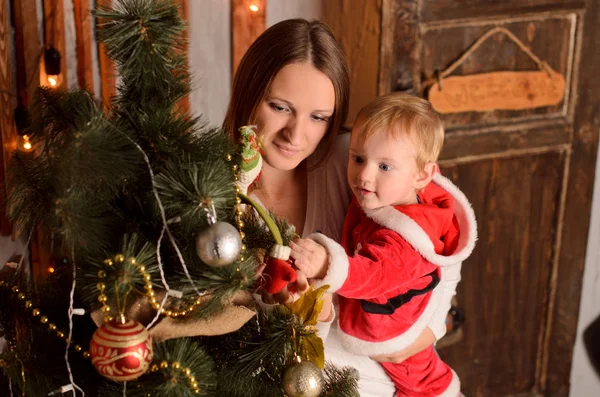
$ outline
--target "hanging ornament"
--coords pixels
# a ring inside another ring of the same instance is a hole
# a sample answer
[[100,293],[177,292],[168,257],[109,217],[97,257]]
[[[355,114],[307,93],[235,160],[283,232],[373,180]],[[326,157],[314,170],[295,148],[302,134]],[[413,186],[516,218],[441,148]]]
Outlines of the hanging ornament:
[[91,361],[98,372],[105,377],[114,381],[128,381],[136,379],[147,371],[153,358],[153,349],[151,336],[144,326],[137,321],[127,320],[123,316],[118,320],[113,320],[100,326],[93,335],[90,344]]
[[295,362],[286,369],[283,379],[282,388],[288,397],[317,397],[321,392],[325,383],[325,380],[322,372],[316,365],[309,361],[303,361],[301,362]]
[[225,222],[216,222],[198,234],[196,238],[196,250],[197,254],[204,263],[210,266],[217,267],[226,266],[232,264],[235,260],[239,258],[241,252],[242,244],[239,232],[233,225]]
[[291,249],[287,246],[276,244],[274,244],[270,250],[268,255],[265,259],[266,265],[262,272],[262,286],[267,293],[274,294],[279,293],[283,291],[287,291],[287,286],[288,284],[296,281],[297,276],[289,261]]
[[257,126],[252,125],[239,128],[240,135],[241,157],[240,172],[239,172],[237,184],[242,194],[246,195],[251,184],[257,180],[262,170],[262,157],[260,153],[260,147],[258,137],[253,129]]

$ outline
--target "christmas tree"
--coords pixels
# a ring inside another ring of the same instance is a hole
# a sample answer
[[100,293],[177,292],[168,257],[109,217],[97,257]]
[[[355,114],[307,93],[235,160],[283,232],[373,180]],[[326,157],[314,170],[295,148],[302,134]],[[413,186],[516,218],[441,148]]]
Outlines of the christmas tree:
[[102,396],[350,396],[357,395],[353,370],[336,368],[324,362],[322,341],[317,336],[315,327],[324,290],[311,291],[292,304],[256,307],[253,296],[260,282],[258,269],[266,261],[268,266],[286,266],[283,258],[272,255],[274,246],[285,247],[293,234],[288,224],[257,206],[244,193],[261,167],[253,129],[242,128],[242,142],[234,142],[225,132],[183,112],[176,104],[189,93],[189,78],[182,53],[184,24],[172,0],[123,0],[95,10],[98,34],[121,77],[118,94],[105,109],[87,90],[63,91],[40,87],[33,109],[28,134],[38,149],[29,153],[16,152],[12,158],[7,212],[13,224],[29,242],[39,230],[54,262],[54,274],[33,280],[22,262],[0,270],[0,334],[9,344],[0,354],[0,394],[21,396],[75,395]]

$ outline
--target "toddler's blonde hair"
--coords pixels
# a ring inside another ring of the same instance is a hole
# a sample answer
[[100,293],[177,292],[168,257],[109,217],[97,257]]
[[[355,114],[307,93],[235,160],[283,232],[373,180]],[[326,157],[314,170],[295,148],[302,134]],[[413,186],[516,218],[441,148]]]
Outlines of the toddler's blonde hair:
[[444,127],[439,115],[428,101],[418,97],[404,93],[390,93],[376,98],[361,109],[357,116],[353,132],[364,136],[365,141],[377,133],[385,132],[396,137],[400,135],[408,137],[416,147],[417,154],[416,163],[421,172],[429,162],[436,162],[442,149],[444,138]]

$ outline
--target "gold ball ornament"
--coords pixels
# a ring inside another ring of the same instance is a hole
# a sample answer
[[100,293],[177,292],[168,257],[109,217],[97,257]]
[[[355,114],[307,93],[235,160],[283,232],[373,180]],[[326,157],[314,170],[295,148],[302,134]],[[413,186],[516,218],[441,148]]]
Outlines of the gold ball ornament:
[[137,321],[127,320],[123,321],[114,320],[101,325],[93,335],[90,344],[90,354],[92,363],[99,373],[108,379],[115,381],[128,381],[136,379],[148,370],[153,357],[152,339],[145,327]]
[[298,363],[294,363],[287,368],[284,375],[282,386],[284,391],[288,397],[317,397],[321,392],[325,383],[325,380],[322,372],[316,365],[309,361],[305,361]]
[[226,266],[231,264],[240,257],[242,242],[238,230],[231,224],[224,222],[218,222],[210,225],[196,236],[196,253],[204,263],[210,266],[217,267]]

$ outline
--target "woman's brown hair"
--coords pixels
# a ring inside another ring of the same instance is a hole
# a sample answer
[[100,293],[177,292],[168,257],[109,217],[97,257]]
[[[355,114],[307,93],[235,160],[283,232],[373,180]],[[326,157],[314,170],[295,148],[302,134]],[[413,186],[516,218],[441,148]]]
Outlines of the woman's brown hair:
[[226,132],[236,137],[238,127],[255,123],[255,117],[259,106],[267,95],[273,80],[284,66],[295,63],[309,62],[318,70],[325,74],[333,83],[335,94],[335,107],[325,136],[320,144],[323,155],[317,163],[321,163],[331,152],[337,135],[344,123],[348,113],[349,93],[349,75],[345,57],[340,45],[327,25],[318,21],[309,21],[302,19],[288,19],[273,25],[257,38],[242,58],[234,79],[231,98],[223,125]]

